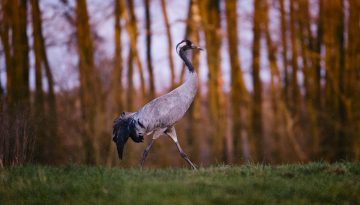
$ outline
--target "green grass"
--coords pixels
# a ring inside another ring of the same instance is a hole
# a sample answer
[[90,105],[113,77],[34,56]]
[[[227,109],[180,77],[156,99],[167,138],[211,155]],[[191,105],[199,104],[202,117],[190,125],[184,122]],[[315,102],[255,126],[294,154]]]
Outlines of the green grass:
[[182,204],[186,205],[193,204],[281,204],[360,204],[360,163],[338,163],[334,164],[320,163],[312,163],[303,165],[292,165],[270,166],[252,164],[234,167],[230,166],[220,166],[200,169],[196,171],[185,169],[146,169],[142,171],[138,169],[113,168],[72,165],[61,167],[26,166],[0,169],[0,204],[119,204],[123,205],[148,204],[154,205],[165,204]]

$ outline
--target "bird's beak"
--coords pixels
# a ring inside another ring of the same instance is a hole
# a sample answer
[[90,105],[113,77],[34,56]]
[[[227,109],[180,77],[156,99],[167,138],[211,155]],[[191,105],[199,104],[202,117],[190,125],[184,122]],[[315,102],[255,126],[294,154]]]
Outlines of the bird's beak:
[[201,51],[205,50],[204,49],[198,46],[194,46],[193,44],[192,49],[197,49]]

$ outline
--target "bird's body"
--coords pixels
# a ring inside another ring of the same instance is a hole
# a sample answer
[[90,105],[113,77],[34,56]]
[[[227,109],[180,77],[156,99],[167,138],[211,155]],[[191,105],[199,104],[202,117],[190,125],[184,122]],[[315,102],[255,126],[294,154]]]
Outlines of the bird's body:
[[141,123],[144,127],[144,134],[147,133],[152,132],[158,129],[168,128],[174,125],[177,121],[181,119],[191,104],[196,94],[197,88],[197,76],[195,72],[191,74],[189,71],[188,77],[184,83],[180,86],[170,92],[151,101],[142,107],[138,112],[134,113],[133,118]]
[[184,40],[178,44],[177,48],[180,46],[178,53],[188,67],[187,78],[183,84],[170,92],[153,100],[146,104],[136,112],[124,112],[114,121],[113,132],[113,139],[117,146],[119,157],[122,158],[124,145],[129,137],[135,142],[143,142],[143,137],[148,135],[153,134],[152,141],[145,150],[141,162],[141,166],[142,166],[151,147],[155,140],[162,135],[168,135],[175,143],[182,157],[195,169],[195,166],[183,151],[178,142],[175,129],[174,124],[183,117],[193,101],[197,91],[198,79],[197,75],[189,60],[186,57],[185,51],[196,48],[201,50],[201,48],[194,46],[189,40]]

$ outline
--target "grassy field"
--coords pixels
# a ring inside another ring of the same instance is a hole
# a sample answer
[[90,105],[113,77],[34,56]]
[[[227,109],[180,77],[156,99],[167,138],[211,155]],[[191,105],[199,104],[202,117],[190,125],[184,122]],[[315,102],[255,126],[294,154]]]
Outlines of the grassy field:
[[289,204],[360,204],[360,163],[339,163],[335,164],[319,163],[312,163],[303,165],[292,165],[270,166],[252,164],[234,167],[228,166],[219,166],[200,169],[196,171],[185,169],[146,169],[142,171],[138,169],[132,169],[97,167],[74,165],[59,167],[28,166],[0,169],[0,204],[118,204],[124,205],[147,204],[155,205],[164,204],[182,204],[186,205],[193,204]]

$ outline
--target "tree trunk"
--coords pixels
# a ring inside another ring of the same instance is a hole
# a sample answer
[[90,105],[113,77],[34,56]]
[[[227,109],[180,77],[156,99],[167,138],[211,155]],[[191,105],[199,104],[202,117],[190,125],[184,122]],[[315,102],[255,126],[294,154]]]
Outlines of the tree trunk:
[[151,20],[150,9],[150,0],[144,0],[145,8],[145,18],[146,24],[145,22],[146,28],[145,27],[146,35],[146,52],[147,66],[149,77],[149,94],[148,98],[151,99],[153,99],[154,98],[156,93],[155,88],[154,76],[153,71],[152,58],[151,54],[152,40]]
[[33,131],[33,120],[28,115],[31,107],[30,102],[29,75],[29,57],[28,59],[29,49],[27,31],[27,0],[15,0],[13,1],[5,0],[1,2],[2,10],[0,30],[1,41],[4,49],[7,85],[6,90],[6,113],[1,113],[6,120],[2,124],[1,130],[2,144],[0,148],[4,150],[0,155],[0,164],[7,165],[14,165],[21,164],[31,157],[30,155],[33,148],[33,136],[31,132]]
[[32,20],[33,32],[34,44],[35,68],[35,110],[34,115],[36,131],[36,143],[35,156],[35,160],[44,164],[47,160],[48,154],[46,153],[47,145],[46,140],[47,142],[47,137],[44,130],[43,125],[45,122],[45,113],[44,100],[42,72],[42,63],[41,40],[40,35],[41,29],[41,22],[40,12],[37,0],[31,0],[32,14]]
[[[319,115],[321,114],[323,110],[322,106],[323,102],[323,95],[321,83],[322,78],[321,75],[321,61],[322,63],[321,56],[323,43],[324,29],[324,0],[319,0],[319,12],[317,22],[317,30],[316,37],[314,41],[313,67],[315,73],[314,78],[314,98],[313,105],[315,112]],[[318,159],[320,156],[322,147],[321,146],[321,137],[322,133],[321,132],[323,122],[319,116],[309,116],[315,118],[316,122],[318,125],[319,133],[318,135],[314,135],[312,145],[312,154],[314,159]]]
[[13,88],[12,93],[8,93],[12,96],[14,100],[11,105],[16,105],[20,107],[20,109],[28,109],[30,104],[29,75],[29,63],[28,54],[29,50],[27,32],[27,0],[16,0],[12,1],[11,8],[12,8],[11,12],[12,32],[12,40],[11,44],[13,47],[13,68],[12,66],[14,76],[11,77],[13,81],[12,88]]
[[335,0],[324,4],[325,20],[324,28],[325,34],[324,38],[325,44],[325,59],[326,73],[325,80],[326,78],[325,91],[325,105],[326,117],[324,120],[325,126],[324,135],[325,133],[325,138],[323,142],[324,148],[324,155],[328,160],[333,161],[345,158],[346,155],[345,150],[347,146],[347,137],[343,131],[343,120],[346,124],[346,119],[344,119],[344,106],[342,102],[343,88],[343,71],[345,63],[344,54],[344,38],[343,34],[344,28],[343,0]]
[[127,63],[128,67],[127,76],[127,85],[128,83],[127,92],[127,110],[132,111],[134,111],[135,108],[134,103],[134,97],[136,92],[135,92],[133,80],[133,72],[134,74],[133,67],[133,58],[134,58],[132,54],[131,49],[130,49],[128,57],[128,61]]
[[[316,105],[317,105],[316,101],[319,100],[316,94],[316,80],[317,76],[316,71],[316,66],[318,59],[317,52],[314,39],[312,35],[310,26],[311,26],[310,18],[309,1],[307,0],[298,0],[298,11],[299,19],[298,17],[300,39],[301,57],[303,66],[302,70],[303,72],[305,97],[305,103],[307,110],[307,114],[306,118],[302,123],[306,129],[309,136],[311,136],[311,142],[313,147],[309,150],[312,154],[312,160],[319,160],[317,156],[319,152],[319,146],[320,132],[318,122],[318,111]],[[320,29],[319,24],[317,29]]]
[[289,96],[289,80],[288,61],[288,46],[287,31],[286,10],[284,0],[279,0],[280,6],[280,12],[281,32],[281,36],[282,54],[284,78],[284,84],[283,89],[284,87],[284,91],[283,91],[286,104],[289,106],[290,97]]
[[[50,163],[56,163],[59,158],[59,150],[61,145],[57,135],[57,120],[56,103],[54,89],[54,84],[50,66],[47,57],[44,36],[43,38],[41,13],[38,2],[39,1],[33,0],[31,2],[32,8],[33,30],[34,44],[36,84],[35,111],[35,119],[40,120],[37,122],[38,132],[37,136],[38,140],[38,149],[36,149],[38,156],[36,158],[39,162]],[[47,80],[48,94],[45,99],[42,83],[43,77],[42,71],[44,67]],[[45,123],[47,127],[47,130],[42,129]]]
[[236,10],[237,6],[236,1],[226,1],[225,4],[226,13],[227,29],[227,33],[229,49],[231,69],[231,102],[232,110],[231,108],[232,120],[233,123],[232,128],[232,135],[233,141],[234,151],[233,155],[235,162],[247,161],[250,160],[245,158],[248,154],[243,151],[241,146],[250,146],[248,145],[241,145],[241,139],[246,136],[242,136],[242,134],[247,132],[245,121],[246,117],[246,113],[244,113],[248,105],[248,93],[244,81],[241,68],[238,51],[238,41],[237,12]]
[[[263,27],[265,35],[266,40],[267,56],[268,59],[271,77],[270,86],[271,96],[271,100],[273,119],[271,123],[271,134],[273,141],[273,145],[277,147],[272,147],[268,157],[266,155],[266,159],[273,162],[279,162],[282,160],[280,159],[281,153],[280,147],[281,141],[281,135],[279,127],[281,123],[281,119],[280,115],[283,114],[279,112],[279,106],[283,103],[281,97],[281,88],[279,80],[279,69],[276,58],[276,49],[271,38],[269,27],[269,13],[268,2],[265,2],[265,8],[264,13],[265,11]],[[286,71],[287,68],[286,55],[287,51],[283,48],[283,60]],[[283,36],[283,40],[286,45],[286,38],[287,37]],[[282,11],[285,8],[281,8]],[[285,18],[283,15],[281,18]],[[283,4],[283,1],[280,2]],[[286,100],[286,94],[285,97]]]
[[[132,78],[133,66],[132,64],[135,62],[138,68],[139,73],[140,77],[141,93],[144,98],[146,98],[146,89],[145,82],[142,65],[137,47],[137,37],[138,33],[137,28],[137,22],[135,13],[134,8],[134,4],[133,0],[127,0],[127,7],[125,6],[123,1],[121,1],[122,5],[123,8],[127,8],[128,9],[123,9],[123,13],[122,16],[124,17],[126,24],[126,29],[129,35],[130,45],[129,56],[128,67],[129,65],[128,78]],[[130,93],[129,88],[128,90],[128,96],[131,95],[129,94],[134,95],[134,93]],[[131,79],[127,79],[131,81],[133,80]],[[128,84],[130,85],[128,86],[134,86],[132,85]],[[128,107],[133,105],[128,105]],[[130,76],[131,73],[131,77]]]
[[264,149],[262,119],[262,85],[260,77],[260,44],[261,30],[262,8],[263,0],[254,1],[254,8],[253,31],[253,35],[252,58],[252,78],[253,92],[252,99],[251,116],[252,148],[254,156],[253,158],[255,161],[262,162],[264,159]]
[[[114,40],[115,46],[114,59],[114,63],[112,72],[111,87],[112,113],[111,117],[114,119],[122,112],[124,108],[123,95],[123,91],[122,74],[123,68],[122,53],[121,40],[122,28],[120,23],[122,10],[123,10],[122,5],[120,2],[122,0],[115,0],[114,5]],[[109,165],[115,164],[115,159],[116,153],[111,138],[108,141],[108,152],[106,160],[106,164]]]
[[225,130],[226,124],[224,108],[223,81],[221,71],[220,52],[221,42],[220,29],[221,31],[220,18],[220,1],[208,0],[199,1],[200,9],[200,14],[202,17],[204,28],[207,55],[208,73],[208,102],[209,104],[208,109],[211,126],[210,134],[211,138],[212,154],[212,160],[220,162],[225,160]]
[[293,0],[291,1],[290,2],[290,22],[291,44],[291,53],[292,57],[291,58],[292,71],[291,80],[291,100],[290,109],[295,117],[299,117],[298,115],[300,111],[300,93],[298,79],[298,72],[299,68],[298,61],[298,48],[297,33],[297,29],[296,16],[295,3],[297,3],[297,1]]
[[346,107],[346,111],[347,121],[349,124],[348,129],[349,137],[349,141],[352,145],[352,147],[349,147],[350,156],[358,160],[360,159],[360,140],[357,133],[360,133],[360,96],[353,94],[360,90],[360,55],[359,57],[360,49],[360,38],[359,40],[360,26],[359,24],[360,20],[360,2],[357,0],[349,0],[349,10],[348,31],[347,60],[346,73],[345,77],[346,81],[345,86],[344,103]]
[[114,117],[119,114],[123,110],[124,106],[123,105],[122,94],[123,90],[122,79],[122,72],[123,68],[122,61],[121,35],[122,31],[120,23],[121,13],[123,9],[121,6],[120,0],[115,0],[114,17],[114,38],[115,46],[114,61],[114,65],[112,75],[112,96],[114,105],[113,114],[114,112]]
[[[58,121],[56,105],[56,98],[54,88],[54,82],[52,73],[46,52],[45,41],[41,32],[41,49],[44,66],[45,70],[45,74],[47,79],[47,84],[48,92],[46,100],[47,98],[48,111],[46,112],[46,116],[48,128],[47,130],[48,142],[48,149],[50,149],[50,151],[49,155],[60,160],[61,160],[60,153],[61,155],[61,145],[62,147],[61,141],[58,135],[58,131],[57,129],[58,125]],[[55,162],[56,164],[56,159]]]
[[[190,154],[195,162],[206,162],[206,146],[204,142],[206,141],[202,127],[201,96],[201,86],[199,86],[197,94],[192,104],[189,109],[188,122],[188,126],[186,131],[186,135],[187,141],[191,148]],[[189,0],[189,8],[188,12],[186,34],[185,39],[190,38],[195,45],[199,45],[199,22],[197,17],[199,17],[199,8],[197,2],[193,0]],[[198,77],[199,83],[200,81],[199,75],[200,52],[194,52],[192,56],[192,63],[197,73],[199,74]],[[185,66],[182,71],[185,71]]]
[[175,68],[172,53],[173,45],[172,40],[171,29],[168,16],[167,13],[166,5],[166,1],[165,0],[161,0],[161,7],[164,20],[165,24],[167,37],[168,43],[168,53],[169,63],[171,74],[171,87],[174,88],[175,86]]
[[97,151],[94,144],[97,136],[96,123],[99,117],[99,112],[101,96],[101,86],[94,63],[94,53],[87,9],[87,5],[86,0],[78,0],[76,6],[76,26],[77,44],[79,56],[80,92],[82,108],[82,116],[84,123],[84,132],[82,136],[83,144],[85,151],[85,162],[89,164],[95,164],[97,161]]

